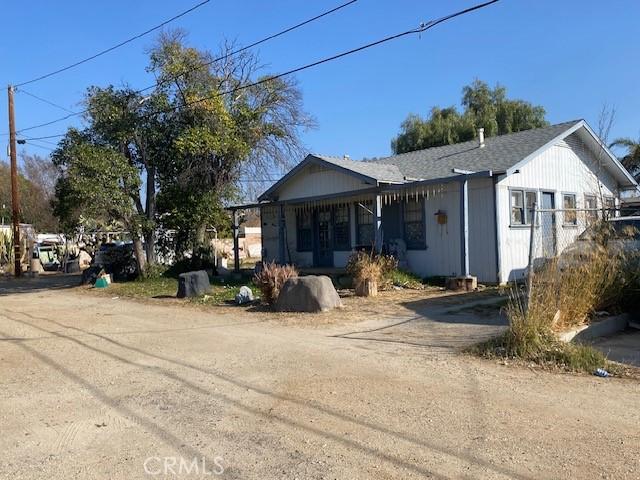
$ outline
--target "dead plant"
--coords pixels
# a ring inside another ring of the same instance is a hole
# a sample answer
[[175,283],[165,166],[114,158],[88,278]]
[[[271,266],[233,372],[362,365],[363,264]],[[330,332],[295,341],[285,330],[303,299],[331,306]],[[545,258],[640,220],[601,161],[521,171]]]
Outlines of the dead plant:
[[282,286],[289,278],[298,277],[298,272],[294,265],[279,265],[274,261],[263,264],[262,270],[254,275],[254,283],[261,290],[263,300],[273,307],[278,297]]

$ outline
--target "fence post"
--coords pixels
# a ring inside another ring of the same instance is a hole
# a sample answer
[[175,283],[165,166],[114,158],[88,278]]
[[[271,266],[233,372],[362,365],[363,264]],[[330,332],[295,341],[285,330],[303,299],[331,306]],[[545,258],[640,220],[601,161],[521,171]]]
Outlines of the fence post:
[[526,305],[527,309],[528,309],[532,291],[532,286],[534,274],[533,264],[534,260],[535,236],[535,229],[537,221],[538,212],[537,211],[537,204],[534,202],[532,210],[532,215],[530,231],[529,247],[528,266],[527,276],[526,293],[527,294]]

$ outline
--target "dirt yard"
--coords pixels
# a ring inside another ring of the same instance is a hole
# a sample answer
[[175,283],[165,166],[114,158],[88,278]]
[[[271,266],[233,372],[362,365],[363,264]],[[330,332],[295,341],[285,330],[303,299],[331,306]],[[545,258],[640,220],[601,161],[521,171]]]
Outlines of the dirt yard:
[[424,299],[419,293],[398,305],[383,297],[376,303],[358,304],[359,299],[350,300],[343,314],[308,316],[275,315],[254,309],[196,307],[163,300],[141,302],[91,295],[62,281],[53,289],[0,285],[0,350],[1,478],[24,479],[123,479],[148,478],[323,479],[489,478],[494,479],[590,478],[637,479],[640,474],[640,384],[636,381],[550,373],[475,359],[458,353],[460,347],[501,330],[503,321],[492,308],[476,308],[488,299],[470,296],[471,307],[461,306],[460,297]]

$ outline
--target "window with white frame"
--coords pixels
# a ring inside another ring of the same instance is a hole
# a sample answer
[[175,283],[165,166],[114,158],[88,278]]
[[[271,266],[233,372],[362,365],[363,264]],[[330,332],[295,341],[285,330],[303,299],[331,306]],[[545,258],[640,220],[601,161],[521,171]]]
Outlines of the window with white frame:
[[596,222],[598,218],[597,203],[597,199],[596,195],[592,194],[585,194],[585,217],[588,225]]
[[533,218],[533,209],[537,199],[537,192],[528,190],[518,189],[510,189],[511,215],[511,226],[526,225],[530,225]]
[[563,225],[577,225],[576,199],[576,195],[574,194],[564,193],[566,194],[562,194],[563,204],[562,202],[564,212],[563,213]]

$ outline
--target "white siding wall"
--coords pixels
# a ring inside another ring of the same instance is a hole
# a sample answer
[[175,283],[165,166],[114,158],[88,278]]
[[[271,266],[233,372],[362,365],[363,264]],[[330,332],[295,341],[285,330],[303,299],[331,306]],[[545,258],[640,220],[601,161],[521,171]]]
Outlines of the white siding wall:
[[370,188],[375,185],[367,184],[362,180],[353,176],[341,173],[337,171],[316,165],[309,165],[283,185],[278,192],[278,199],[283,200],[316,196],[349,191]]
[[480,178],[469,181],[469,252],[470,274],[478,277],[481,282],[493,283],[498,282],[497,274],[498,268],[496,256],[496,226],[494,202],[494,183],[492,178]]
[[[460,247],[460,193],[458,182],[444,185],[440,193],[425,199],[425,206],[426,250],[411,250],[407,252],[409,268],[420,276],[446,276],[457,275],[461,272]],[[447,214],[447,223],[439,226],[435,213],[439,210]]]
[[[443,185],[442,191],[425,199],[425,210],[426,250],[408,250],[407,255],[410,270],[421,276],[453,276],[461,274],[460,219],[460,184],[454,183]],[[471,274],[476,275],[483,282],[496,282],[495,237],[495,225],[493,205],[493,184],[491,179],[474,179],[469,182],[469,206],[470,262]],[[265,261],[278,260],[278,215],[279,207],[262,208],[263,249],[266,249]],[[285,211],[288,244],[289,248],[285,255],[288,261],[290,255],[292,261],[301,267],[311,266],[313,262],[312,252],[296,252],[296,226],[295,209],[289,206]],[[345,267],[352,251],[334,251],[334,267]],[[356,244],[355,203],[350,204],[350,237],[352,248]],[[447,214],[447,223],[439,226],[435,213],[440,210]]]
[[[456,276],[462,274],[461,257],[460,183],[454,182],[444,186],[442,193],[425,200],[426,250],[408,250],[409,268],[420,276]],[[475,276],[482,282],[497,282],[497,271],[495,237],[495,225],[493,203],[493,184],[491,179],[474,179],[469,181],[469,245],[470,273]],[[440,210],[447,214],[447,223],[439,226],[435,213]]]
[[[497,185],[498,190],[497,194],[501,250],[500,263],[501,282],[516,280],[524,275],[528,260],[530,229],[526,227],[518,227],[510,226],[510,195],[509,188],[523,188],[541,191],[555,191],[555,208],[561,208],[562,193],[576,193],[577,208],[584,208],[584,194],[598,194],[598,180],[603,195],[617,196],[617,184],[611,175],[604,171],[599,165],[598,159],[585,147],[575,133],[563,140],[545,151],[521,168],[520,172],[501,179]],[[557,220],[558,238],[566,239],[571,235],[575,236],[582,232],[574,227],[563,227],[561,219]],[[541,196],[538,192],[538,203]]]

